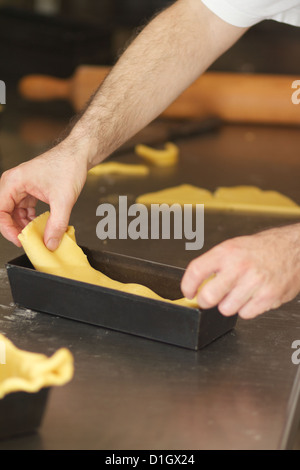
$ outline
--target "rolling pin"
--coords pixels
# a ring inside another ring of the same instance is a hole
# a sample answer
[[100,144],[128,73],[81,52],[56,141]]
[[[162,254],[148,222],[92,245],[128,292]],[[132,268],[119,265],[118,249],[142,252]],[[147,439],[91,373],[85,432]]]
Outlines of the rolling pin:
[[[300,124],[300,108],[292,102],[292,95],[295,91],[291,85],[298,77],[286,75],[251,74],[214,72],[209,71],[203,74],[187,89],[162,113],[161,117],[181,119],[201,119],[207,116],[214,116],[225,122],[242,122],[283,124]],[[82,110],[91,96],[109,73],[110,67],[92,66],[79,66],[70,79],[60,79],[48,76],[33,75],[22,78],[19,83],[19,92],[24,98],[37,101],[45,101],[55,99],[65,99],[70,100],[76,112]]]

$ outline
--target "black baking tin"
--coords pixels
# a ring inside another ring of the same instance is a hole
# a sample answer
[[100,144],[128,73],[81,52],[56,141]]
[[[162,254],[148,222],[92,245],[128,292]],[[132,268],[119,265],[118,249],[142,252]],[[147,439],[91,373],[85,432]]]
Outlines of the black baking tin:
[[[194,350],[202,348],[233,328],[236,324],[237,316],[226,317],[220,314],[217,308],[203,310],[179,306],[166,302],[142,297],[94,285],[36,271],[25,254],[11,261],[6,265],[13,298],[15,303],[21,307],[91,324]],[[181,298],[180,283],[184,269],[114,253],[91,251],[83,248],[91,265],[113,279],[123,282],[137,283],[145,285],[161,296],[171,299]]]
[[36,432],[41,425],[47,401],[50,388],[43,388],[37,392],[31,393],[21,391],[9,393],[0,400],[0,440],[6,439]]

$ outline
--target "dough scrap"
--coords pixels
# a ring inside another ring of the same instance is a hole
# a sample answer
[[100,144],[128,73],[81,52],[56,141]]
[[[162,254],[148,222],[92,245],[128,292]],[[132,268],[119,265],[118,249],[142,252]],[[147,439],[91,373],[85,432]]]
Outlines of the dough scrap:
[[105,163],[102,163],[96,166],[89,170],[89,174],[98,176],[110,174],[126,175],[131,176],[145,176],[149,174],[149,169],[146,165],[142,165],[128,164],[116,162],[109,162]]
[[145,145],[141,144],[137,145],[135,148],[135,153],[151,163],[157,166],[171,166],[176,164],[178,160],[179,154],[179,149],[175,144],[171,142],[167,142],[164,149],[162,150],[155,149]]
[[170,302],[179,305],[194,308],[199,308],[196,299],[189,300],[184,298],[176,300],[171,300],[163,298],[148,288],[142,285],[133,283],[122,283],[112,279],[92,267],[89,263],[87,257],[82,250],[76,243],[74,227],[70,226],[64,235],[58,248],[53,252],[47,249],[44,243],[43,238],[45,227],[49,216],[49,212],[45,212],[33,220],[23,229],[18,238],[21,242],[25,252],[36,270],[50,274],[55,275],[112,289],[162,301]]
[[24,351],[18,348],[9,340],[4,336],[0,334],[0,347],[3,348],[5,359],[4,364],[0,363],[0,399],[9,393],[20,391],[31,392],[36,392],[44,387],[57,386],[63,385],[72,379],[74,371],[73,357],[68,349],[64,348],[59,349],[50,357],[41,354]]
[[186,184],[175,187],[169,188],[156,192],[149,193],[139,196],[135,202],[145,204],[145,205],[166,203],[170,205],[176,203],[183,204],[204,204],[205,209],[216,210],[223,210],[262,213],[289,215],[300,215],[300,207],[292,200],[276,191],[264,191],[256,187],[252,186],[220,187],[213,193],[208,190],[191,185]]

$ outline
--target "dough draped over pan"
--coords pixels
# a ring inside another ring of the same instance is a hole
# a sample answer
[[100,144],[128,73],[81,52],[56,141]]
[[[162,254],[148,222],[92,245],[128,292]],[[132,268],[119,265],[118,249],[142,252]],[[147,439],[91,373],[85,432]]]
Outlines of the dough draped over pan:
[[67,278],[133,294],[140,296],[168,302],[188,307],[197,308],[198,306],[196,300],[189,300],[184,298],[176,300],[171,300],[163,298],[148,288],[142,285],[133,283],[123,283],[112,279],[92,267],[82,249],[76,243],[74,227],[70,226],[64,235],[58,248],[53,252],[47,249],[44,243],[43,238],[45,228],[49,215],[49,211],[37,217],[24,228],[19,236],[21,242],[25,252],[36,270],[50,274],[61,276]]

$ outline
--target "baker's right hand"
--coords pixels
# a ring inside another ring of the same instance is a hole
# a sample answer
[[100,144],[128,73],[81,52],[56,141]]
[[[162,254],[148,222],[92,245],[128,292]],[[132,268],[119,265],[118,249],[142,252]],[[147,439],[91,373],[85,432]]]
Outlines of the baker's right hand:
[[72,208],[76,201],[86,180],[87,170],[87,163],[80,152],[76,153],[70,144],[64,141],[52,149],[33,159],[3,173],[0,182],[0,231],[2,235],[17,246],[21,246],[18,236],[21,231],[35,216],[35,207],[38,199],[50,205],[50,214],[44,236],[44,244],[52,251],[57,248],[63,235],[67,228]]

